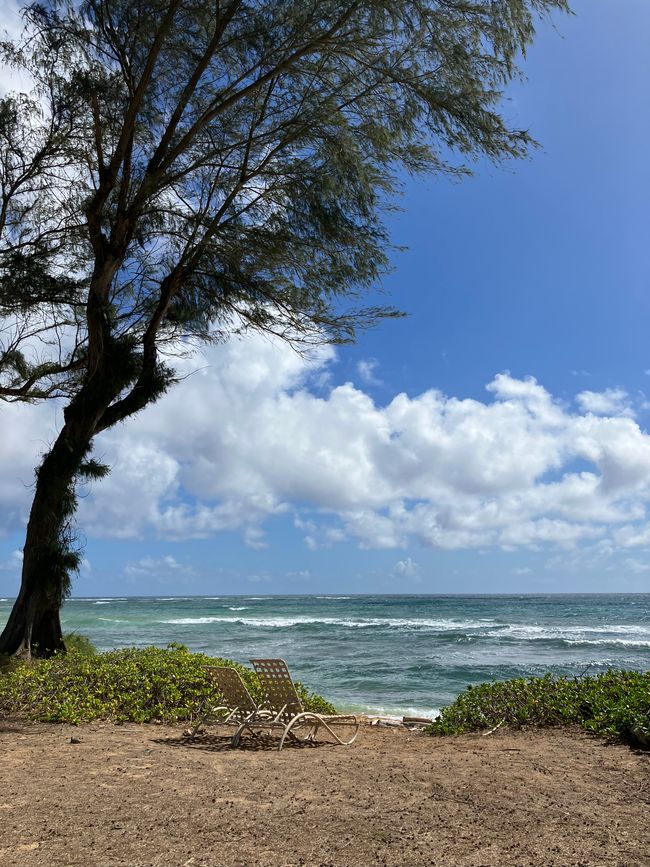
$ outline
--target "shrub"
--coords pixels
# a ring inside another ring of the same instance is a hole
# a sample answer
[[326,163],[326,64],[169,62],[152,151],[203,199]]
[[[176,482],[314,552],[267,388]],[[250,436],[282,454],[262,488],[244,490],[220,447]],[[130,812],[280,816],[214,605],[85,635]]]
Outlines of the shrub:
[[546,676],[489,683],[469,687],[449,706],[443,709],[440,716],[426,729],[429,734],[457,734],[491,728],[501,724],[517,727],[528,726],[552,726],[577,724],[596,734],[618,737],[643,746],[650,738],[650,672],[622,671],[611,670],[596,676],[571,678]]
[[[138,722],[162,721],[172,723],[195,718],[207,704],[214,703],[217,698],[213,682],[206,671],[207,665],[227,665],[236,668],[256,700],[261,700],[261,689],[255,673],[239,664],[225,659],[214,659],[203,654],[191,653],[181,645],[171,645],[166,649],[152,647],[141,649],[132,648],[91,655],[73,648],[67,654],[58,654],[50,659],[17,664],[0,672],[0,715],[19,715],[42,721],[79,723],[99,719]],[[301,698],[307,708],[324,712],[334,712],[332,706],[322,697],[310,694],[302,684],[296,684]]]
[[80,654],[86,656],[94,656],[98,653],[95,647],[87,636],[76,633],[69,633],[64,636],[64,641],[67,651],[75,651]]

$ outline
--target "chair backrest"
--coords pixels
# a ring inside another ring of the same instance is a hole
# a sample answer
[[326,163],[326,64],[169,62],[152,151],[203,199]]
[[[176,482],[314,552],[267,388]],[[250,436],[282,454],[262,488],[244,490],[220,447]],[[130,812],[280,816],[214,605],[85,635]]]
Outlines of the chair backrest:
[[251,661],[258,676],[265,696],[264,706],[278,714],[284,707],[283,717],[289,717],[302,712],[303,708],[287,666],[283,659],[252,659]]
[[231,709],[236,709],[249,713],[257,710],[257,706],[238,672],[233,667],[208,666],[207,670],[214,681],[226,704]]

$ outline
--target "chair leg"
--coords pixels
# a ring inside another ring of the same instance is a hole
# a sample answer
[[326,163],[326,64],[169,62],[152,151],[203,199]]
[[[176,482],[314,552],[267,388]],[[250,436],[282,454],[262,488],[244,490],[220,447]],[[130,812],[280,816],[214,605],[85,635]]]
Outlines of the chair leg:
[[[351,745],[356,738],[359,731],[360,725],[359,721],[355,718],[351,718],[350,727],[354,726],[354,732],[352,736],[349,740],[344,740],[339,737],[328,723],[326,719],[322,719],[321,723],[323,726],[332,736],[339,745]],[[337,723],[333,723],[333,725],[337,725]]]
[[[339,745],[349,745],[356,739],[360,726],[359,721],[354,717],[349,718],[350,727],[354,727],[354,731],[350,740],[342,740],[334,730],[332,726],[343,723],[343,719],[340,719],[330,725],[327,719],[309,712],[305,712],[293,718],[286,726],[283,732],[278,749],[281,750],[287,737],[294,737],[297,741],[302,742],[308,741],[313,742],[318,731],[321,727],[325,729]],[[308,735],[304,738],[298,738],[292,730],[296,725],[306,723],[311,723],[311,727]]]
[[290,731],[291,725],[290,721],[285,727],[282,733],[277,750],[281,751],[284,745],[285,740]]
[[231,739],[230,746],[231,749],[236,749],[239,745],[242,733],[246,727],[247,729],[247,723],[244,722],[237,728],[233,735]]
[[[210,709],[202,715],[192,728],[190,732],[189,738],[193,740],[198,731],[208,720],[212,720],[216,724],[227,723],[230,719],[234,712],[225,706],[221,706]],[[224,718],[218,718],[219,712],[228,712]]]
[[191,741],[195,738],[196,734],[203,724],[205,720],[205,717],[202,717],[192,728],[188,736]]
[[[287,738],[291,738],[298,743],[313,743],[321,721],[314,720],[312,716],[300,714],[288,722],[283,731],[278,748],[278,752],[282,749]],[[309,733],[304,737],[299,737],[293,730],[297,723],[303,724],[306,720],[309,725]]]

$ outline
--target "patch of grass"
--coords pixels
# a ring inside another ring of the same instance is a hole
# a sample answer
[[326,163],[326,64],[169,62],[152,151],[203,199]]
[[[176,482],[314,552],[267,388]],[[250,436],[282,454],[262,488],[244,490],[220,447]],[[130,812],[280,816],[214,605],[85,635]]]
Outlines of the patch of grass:
[[642,746],[650,746],[650,672],[624,671],[611,670],[603,674],[571,678],[547,676],[488,683],[469,687],[449,706],[443,709],[440,716],[426,729],[427,733],[436,735],[457,734],[494,728],[499,725],[514,727],[532,726],[543,727],[576,724],[596,734],[617,737]]
[[[29,663],[20,662],[0,671],[0,715],[17,715],[41,721],[79,723],[99,719],[108,719],[120,722],[142,722],[160,721],[172,723],[196,718],[207,704],[215,704],[218,697],[213,682],[206,671],[208,665],[229,665],[238,670],[254,698],[261,701],[261,688],[255,673],[241,665],[226,659],[214,659],[203,654],[191,653],[182,645],[171,645],[166,649],[151,647],[142,649],[130,648],[92,655],[72,646],[67,637],[69,652]],[[306,709],[322,712],[334,712],[332,705],[323,698],[312,694],[301,683],[296,685]]]

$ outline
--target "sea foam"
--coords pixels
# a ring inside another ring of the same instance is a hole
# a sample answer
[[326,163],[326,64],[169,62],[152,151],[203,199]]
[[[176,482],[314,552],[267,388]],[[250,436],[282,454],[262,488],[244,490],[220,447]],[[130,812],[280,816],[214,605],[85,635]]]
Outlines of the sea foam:
[[[200,625],[214,623],[236,624],[269,628],[289,628],[299,626],[320,624],[330,626],[360,629],[381,628],[413,630],[422,629],[443,632],[455,632],[471,629],[478,629],[485,626],[485,622],[471,620],[463,621],[440,619],[378,618],[370,618],[358,619],[299,616],[291,617],[283,616],[261,617],[232,617],[215,615],[215,616],[176,618],[156,621],[160,623],[174,625]],[[242,609],[230,608],[234,611]]]

